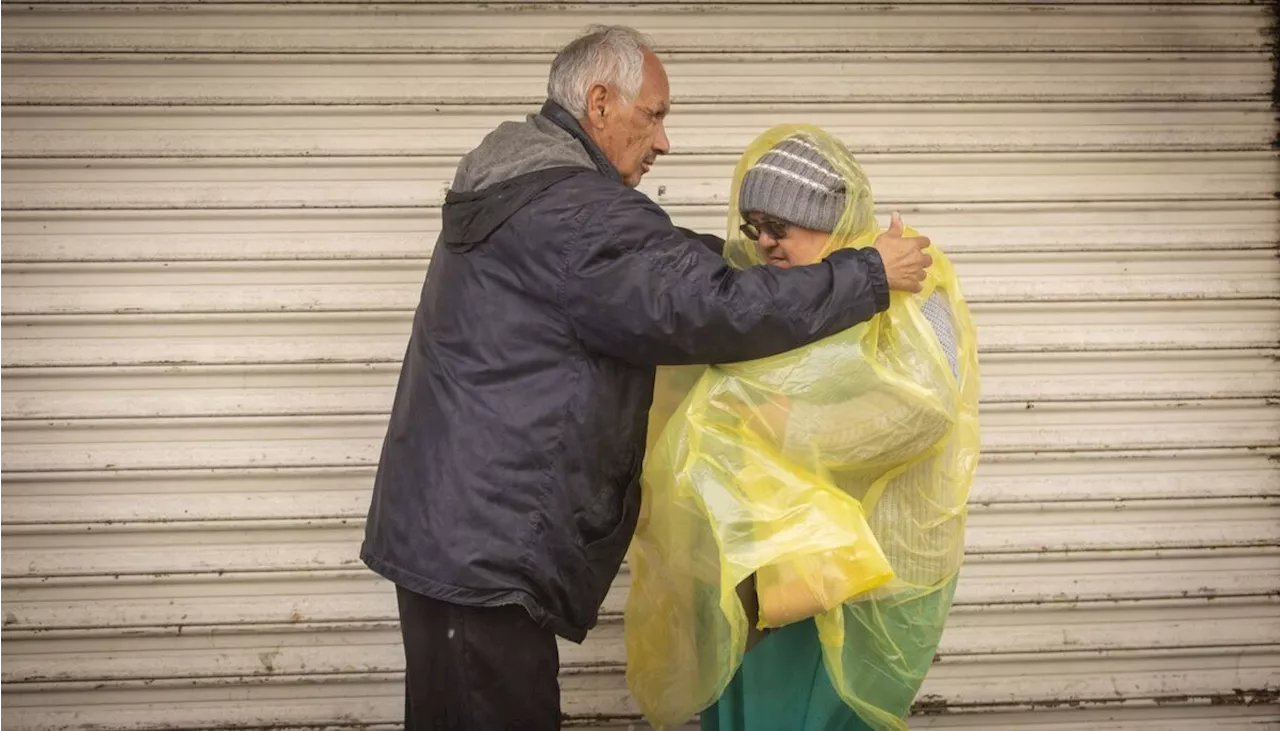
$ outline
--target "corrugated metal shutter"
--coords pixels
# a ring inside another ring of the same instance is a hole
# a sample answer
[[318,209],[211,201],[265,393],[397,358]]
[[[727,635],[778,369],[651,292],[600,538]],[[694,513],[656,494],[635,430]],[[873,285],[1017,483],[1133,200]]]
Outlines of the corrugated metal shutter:
[[[719,232],[735,157],[754,135],[776,121],[812,121],[840,133],[866,161],[884,213],[896,208],[952,252],[964,277],[983,340],[985,463],[974,491],[970,551],[951,624],[912,726],[931,729],[1213,729],[1274,727],[1280,658],[1280,408],[1279,207],[1267,7],[1243,2],[1145,4],[561,5],[42,2],[4,4],[3,227],[3,728],[388,727],[400,719],[402,660],[391,592],[355,560],[371,475],[406,334],[453,162],[499,120],[518,117],[539,102],[551,51],[589,22],[628,22],[653,34],[664,51],[678,104],[670,126],[677,153],[659,164],[642,187],[686,225]],[[588,643],[564,646],[564,709],[576,725],[625,725],[636,718],[620,672],[624,571]]]

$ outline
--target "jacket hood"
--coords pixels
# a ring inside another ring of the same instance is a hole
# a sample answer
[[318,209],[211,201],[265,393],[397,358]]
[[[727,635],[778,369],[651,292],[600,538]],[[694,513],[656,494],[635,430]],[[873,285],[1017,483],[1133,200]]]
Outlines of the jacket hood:
[[622,181],[617,171],[569,113],[549,100],[538,114],[530,115],[522,122],[505,122],[484,138],[480,145],[461,159],[443,209],[443,243],[464,250],[482,241],[539,193],[569,175],[586,171],[596,171],[614,181]]

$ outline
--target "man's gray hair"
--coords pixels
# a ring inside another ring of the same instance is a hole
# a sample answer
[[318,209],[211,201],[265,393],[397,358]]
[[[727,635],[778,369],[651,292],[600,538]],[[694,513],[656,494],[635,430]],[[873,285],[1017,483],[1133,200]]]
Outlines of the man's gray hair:
[[629,27],[596,25],[589,28],[587,33],[568,44],[557,56],[551,66],[548,83],[548,98],[561,106],[577,119],[586,118],[588,92],[596,84],[612,85],[628,103],[639,93],[643,79],[643,50],[651,49],[652,41],[647,36]]

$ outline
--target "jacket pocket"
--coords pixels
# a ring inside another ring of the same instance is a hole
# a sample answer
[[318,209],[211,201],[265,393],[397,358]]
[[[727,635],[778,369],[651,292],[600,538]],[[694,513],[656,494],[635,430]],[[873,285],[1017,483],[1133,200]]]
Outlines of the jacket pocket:
[[634,478],[621,487],[622,493],[617,519],[612,523],[608,531],[596,540],[584,543],[583,550],[586,573],[587,590],[593,598],[595,606],[599,606],[605,599],[612,583],[620,568],[632,540],[640,512],[641,496],[639,480],[639,459],[635,459]]
[[584,540],[584,549],[590,561],[597,557],[624,553],[630,542],[638,518],[641,499],[639,473],[640,459],[633,457],[633,466],[628,473],[628,478],[619,488],[621,495],[614,518],[595,540]]
[[585,495],[576,518],[581,543],[585,551],[594,551],[605,548],[619,540],[619,534],[625,532],[628,516],[630,502],[638,502],[638,493],[642,451],[630,449],[629,454],[604,472],[607,476],[602,486],[598,486],[592,495]]

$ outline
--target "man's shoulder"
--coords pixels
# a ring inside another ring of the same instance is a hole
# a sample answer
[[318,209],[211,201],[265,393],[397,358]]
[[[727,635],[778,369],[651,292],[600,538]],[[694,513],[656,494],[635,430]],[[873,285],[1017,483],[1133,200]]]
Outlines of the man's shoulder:
[[568,179],[563,192],[595,218],[596,223],[611,225],[635,225],[644,221],[652,225],[670,226],[670,219],[666,212],[645,193],[597,174],[587,174]]
[[583,168],[575,174],[566,177],[551,190],[562,195],[571,194],[576,201],[586,205],[598,205],[636,192],[621,183],[610,179],[596,170]]
[[611,230],[622,227],[671,227],[671,222],[665,211],[645,194],[591,170],[585,170],[559,180],[531,202],[531,213],[538,215],[555,211],[557,218],[562,218],[568,212],[579,225],[586,225],[596,230]]

